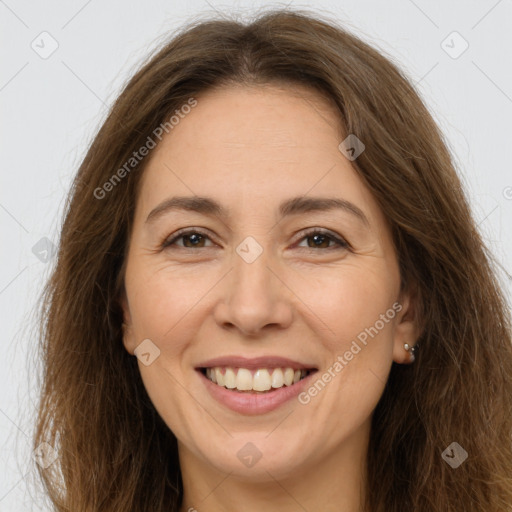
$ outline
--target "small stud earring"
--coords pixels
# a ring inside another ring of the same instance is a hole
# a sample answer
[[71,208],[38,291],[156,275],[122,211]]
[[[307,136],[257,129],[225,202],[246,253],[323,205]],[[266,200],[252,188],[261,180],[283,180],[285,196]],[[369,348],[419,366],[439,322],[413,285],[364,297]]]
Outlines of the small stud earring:
[[409,352],[410,356],[410,361],[411,363],[414,362],[415,358],[415,354],[414,353],[417,348],[417,346],[411,346],[407,343],[404,344],[404,349]]

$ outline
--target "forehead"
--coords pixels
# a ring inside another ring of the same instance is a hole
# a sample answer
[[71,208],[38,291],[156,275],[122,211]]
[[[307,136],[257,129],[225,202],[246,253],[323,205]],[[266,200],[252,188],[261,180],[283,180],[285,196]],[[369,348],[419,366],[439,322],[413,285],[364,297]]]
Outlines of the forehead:
[[365,207],[368,217],[378,221],[380,214],[375,202],[348,160],[337,149],[344,135],[334,104],[314,91],[300,87],[250,87],[232,86],[213,90],[196,97],[198,104],[175,125],[153,152],[142,179],[138,209],[147,211],[157,203],[174,195],[215,195],[220,203],[261,209],[282,202],[283,198],[308,194],[331,196],[335,193],[341,197],[356,202]]

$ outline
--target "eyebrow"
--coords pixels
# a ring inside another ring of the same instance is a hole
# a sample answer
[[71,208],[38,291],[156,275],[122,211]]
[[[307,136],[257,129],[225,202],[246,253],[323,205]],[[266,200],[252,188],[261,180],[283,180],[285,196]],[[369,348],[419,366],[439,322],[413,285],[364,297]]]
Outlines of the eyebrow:
[[[370,223],[362,210],[352,203],[346,200],[338,198],[308,197],[301,196],[289,199],[280,204],[279,211],[281,218],[288,216],[312,212],[325,211],[330,211],[336,209],[342,210],[351,214],[361,221],[365,226],[369,227]],[[217,216],[225,219],[229,217],[230,211],[211,198],[198,196],[189,197],[185,196],[173,197],[164,201],[154,208],[149,214],[145,222],[148,223],[153,222],[168,212],[179,210],[190,211],[211,216]]]

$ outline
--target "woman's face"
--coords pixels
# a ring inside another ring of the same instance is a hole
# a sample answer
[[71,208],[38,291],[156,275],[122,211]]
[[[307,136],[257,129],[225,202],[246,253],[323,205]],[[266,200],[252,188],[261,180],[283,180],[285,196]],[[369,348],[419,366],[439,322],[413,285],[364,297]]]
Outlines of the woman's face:
[[371,415],[383,391],[393,361],[404,364],[410,359],[402,344],[414,344],[413,310],[407,295],[400,295],[399,269],[388,225],[378,205],[338,146],[344,138],[332,106],[310,90],[293,87],[282,89],[267,86],[263,88],[234,87],[218,89],[197,97],[197,105],[175,125],[153,152],[143,175],[136,208],[125,276],[125,348],[136,354],[143,382],[156,409],[179,441],[181,468],[205,467],[257,480],[286,477],[306,471],[347,454],[360,461],[367,446]]

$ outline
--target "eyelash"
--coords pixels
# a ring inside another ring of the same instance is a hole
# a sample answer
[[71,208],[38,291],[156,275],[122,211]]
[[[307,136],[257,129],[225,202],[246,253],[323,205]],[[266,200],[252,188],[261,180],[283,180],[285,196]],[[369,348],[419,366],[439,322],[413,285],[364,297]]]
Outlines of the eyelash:
[[[322,235],[334,241],[338,245],[336,246],[325,248],[322,249],[327,251],[339,249],[351,249],[350,244],[342,238],[335,235],[331,232],[327,230],[317,228],[303,233],[299,241],[300,242],[314,235]],[[206,238],[211,239],[206,233],[198,229],[191,229],[187,228],[178,232],[170,238],[164,239],[160,246],[160,249],[164,249],[174,245],[177,240],[187,235],[198,234]],[[180,249],[196,250],[193,247],[180,247]],[[307,249],[318,250],[313,247],[304,247]],[[203,249],[207,247],[200,247],[197,249]]]

